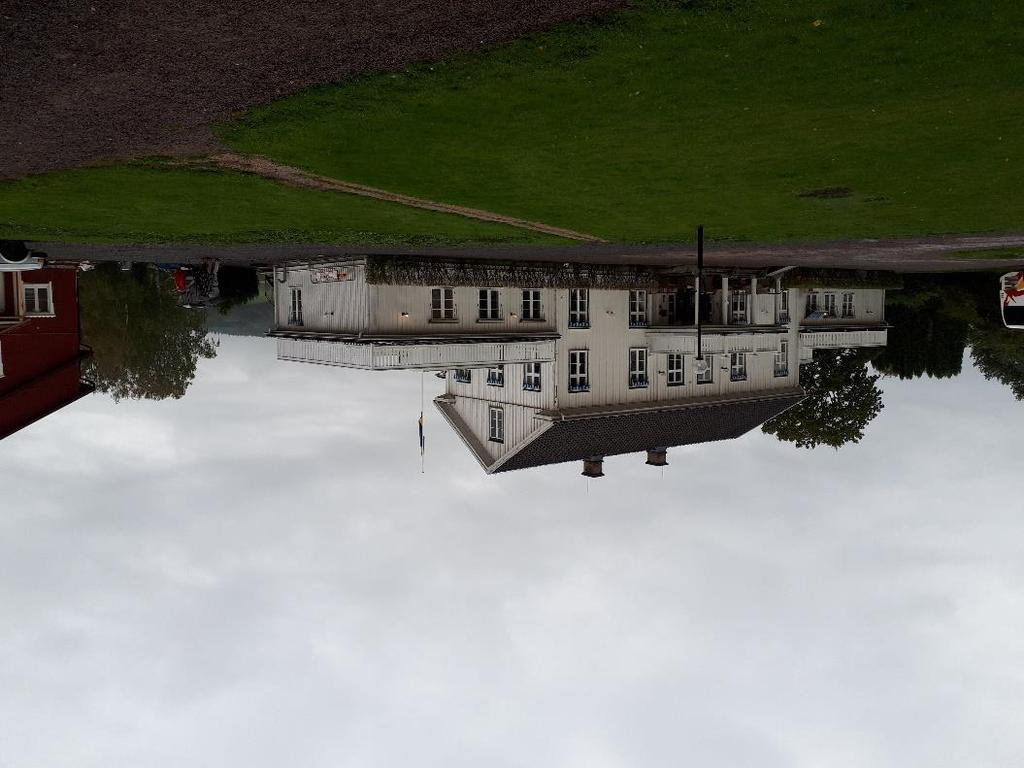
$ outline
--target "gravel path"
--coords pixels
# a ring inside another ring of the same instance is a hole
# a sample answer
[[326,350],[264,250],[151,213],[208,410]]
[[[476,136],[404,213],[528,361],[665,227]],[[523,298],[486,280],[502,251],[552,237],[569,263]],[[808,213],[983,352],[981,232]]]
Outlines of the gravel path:
[[[627,245],[606,243],[557,246],[524,246],[506,245],[482,246],[418,247],[300,244],[210,246],[189,244],[136,245],[89,245],[41,242],[28,244],[58,260],[193,262],[210,255],[228,263],[265,265],[299,259],[380,254],[529,261],[634,264],[652,266],[688,266],[696,263],[693,244]],[[947,236],[923,238],[787,244],[707,243],[704,261],[711,267],[779,267],[788,265],[910,272],[951,272],[1024,268],[1024,255],[1016,259],[975,259],[953,258],[947,255],[959,251],[1012,248],[1024,250],[1024,234]]]
[[417,208],[457,215],[478,220],[492,222],[573,240],[588,242],[604,242],[598,237],[551,225],[521,219],[484,210],[433,201],[310,173],[300,168],[281,164],[261,156],[224,152],[193,161],[186,161],[185,164],[211,165],[221,168],[253,174],[292,186],[350,194],[377,199]]
[[273,0],[1,0],[0,11],[0,179],[74,166],[109,158],[209,153],[218,149],[208,125],[237,111],[320,84],[331,83],[364,72],[397,70],[414,63],[499,43],[562,21],[621,7],[623,0]]

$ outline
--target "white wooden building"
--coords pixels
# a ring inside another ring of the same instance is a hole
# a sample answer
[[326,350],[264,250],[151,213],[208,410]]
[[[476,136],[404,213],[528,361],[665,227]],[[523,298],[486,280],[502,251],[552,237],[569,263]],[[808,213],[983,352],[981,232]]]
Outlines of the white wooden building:
[[487,289],[485,297],[477,288],[386,285],[367,283],[365,261],[356,260],[327,264],[275,268],[272,277],[275,288],[275,325],[270,334],[278,339],[278,359],[370,369],[421,368],[436,370],[457,366],[478,366],[554,359],[555,328],[552,320],[546,320],[543,308],[552,302],[551,291],[534,291],[525,302],[522,289],[503,287]]
[[[711,275],[706,278],[698,299],[693,284],[674,290],[384,285],[368,283],[363,261],[275,270],[275,330],[279,359],[369,369],[417,368],[446,371],[446,392],[434,402],[488,473],[588,458],[590,474],[598,473],[602,456],[641,450],[655,451],[649,462],[662,464],[669,446],[736,437],[800,401],[799,366],[815,349],[885,345],[883,289],[785,288],[779,279]],[[697,306],[702,306],[701,359],[698,365]]]

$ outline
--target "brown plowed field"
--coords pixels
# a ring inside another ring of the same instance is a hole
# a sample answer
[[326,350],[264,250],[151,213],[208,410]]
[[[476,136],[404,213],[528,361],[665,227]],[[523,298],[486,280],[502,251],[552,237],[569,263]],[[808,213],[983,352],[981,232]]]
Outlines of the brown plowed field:
[[234,112],[319,84],[333,82],[364,72],[396,70],[412,63],[491,45],[573,18],[599,13],[626,4],[623,0],[224,0],[0,0],[0,178],[75,166],[104,159],[209,152],[217,147],[208,125]]

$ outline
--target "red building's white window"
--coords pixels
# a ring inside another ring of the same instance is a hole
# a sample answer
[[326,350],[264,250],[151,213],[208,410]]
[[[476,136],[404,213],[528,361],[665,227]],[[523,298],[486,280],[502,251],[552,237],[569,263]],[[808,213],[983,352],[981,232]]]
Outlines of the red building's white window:
[[46,316],[53,315],[52,294],[52,286],[48,284],[43,285],[33,284],[24,285],[24,299],[25,311],[27,315]]

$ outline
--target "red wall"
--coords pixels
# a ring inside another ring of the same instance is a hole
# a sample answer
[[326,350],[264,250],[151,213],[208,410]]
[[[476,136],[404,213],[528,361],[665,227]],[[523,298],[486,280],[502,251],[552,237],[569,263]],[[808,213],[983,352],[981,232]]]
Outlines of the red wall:
[[77,290],[77,271],[69,268],[48,268],[24,274],[26,283],[51,283],[53,290],[53,305],[56,315],[52,318],[37,318],[0,336],[4,375],[0,380],[0,395],[5,393],[59,365],[76,357],[80,347]]
[[2,356],[4,376],[0,380],[0,439],[32,422],[49,414],[77,398],[83,389],[80,379],[80,334],[77,289],[77,269],[49,268],[24,274],[26,283],[52,283],[54,317],[35,318],[13,330],[0,335],[0,352]]

